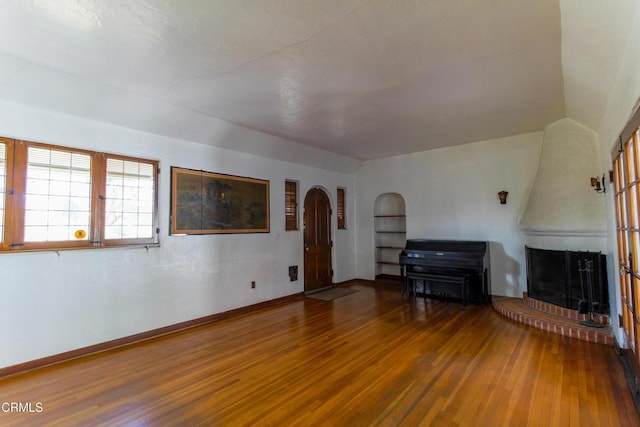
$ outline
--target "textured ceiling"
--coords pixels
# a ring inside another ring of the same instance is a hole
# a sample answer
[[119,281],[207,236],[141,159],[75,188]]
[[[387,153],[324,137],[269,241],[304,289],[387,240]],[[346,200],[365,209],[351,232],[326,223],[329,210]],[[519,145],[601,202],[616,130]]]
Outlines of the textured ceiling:
[[[639,4],[638,0],[612,0],[605,1],[561,0],[562,32],[562,58],[567,116],[598,133],[607,104],[609,94],[612,90],[625,49],[630,41],[629,34],[632,23]],[[634,39],[634,43],[640,42]]]
[[[210,124],[221,120],[357,159],[369,159],[542,130],[551,122],[569,116],[597,131],[622,50],[609,47],[610,39],[623,45],[625,31],[606,32],[612,21],[635,9],[631,0],[451,0],[394,1],[390,0],[235,0],[127,0],[0,0],[0,98],[164,135],[216,144]],[[584,37],[601,29],[598,40]]]

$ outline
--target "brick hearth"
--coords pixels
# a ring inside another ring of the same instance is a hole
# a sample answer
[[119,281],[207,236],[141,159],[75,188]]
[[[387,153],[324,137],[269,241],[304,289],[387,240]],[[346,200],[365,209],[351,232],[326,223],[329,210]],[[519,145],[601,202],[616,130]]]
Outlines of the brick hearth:
[[594,314],[594,320],[607,326],[603,328],[592,328],[580,324],[580,320],[587,320],[589,316],[580,314],[575,310],[571,310],[530,298],[525,293],[522,298],[493,297],[493,306],[496,311],[508,318],[532,327],[561,335],[593,342],[612,345],[616,342],[610,325],[608,316],[604,315]]

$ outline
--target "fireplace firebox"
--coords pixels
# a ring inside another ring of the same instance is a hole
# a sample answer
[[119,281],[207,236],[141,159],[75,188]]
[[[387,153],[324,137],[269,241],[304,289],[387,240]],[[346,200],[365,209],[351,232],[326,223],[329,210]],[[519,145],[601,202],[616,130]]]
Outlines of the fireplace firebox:
[[579,270],[579,262],[583,264],[587,260],[592,261],[594,266],[591,281],[593,287],[592,294],[593,303],[592,307],[594,312],[609,314],[609,301],[606,271],[606,256],[599,252],[549,250],[526,247],[527,273],[527,290],[530,297],[566,308],[578,310],[582,301],[588,301],[587,279],[583,271],[582,276]]

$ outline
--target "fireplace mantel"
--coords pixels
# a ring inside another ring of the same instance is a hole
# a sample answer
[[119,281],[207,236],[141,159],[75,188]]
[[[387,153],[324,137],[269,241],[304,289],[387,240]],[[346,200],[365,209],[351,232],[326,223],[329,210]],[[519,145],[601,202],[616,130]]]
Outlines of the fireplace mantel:
[[603,228],[581,229],[569,229],[539,228],[533,228],[521,227],[521,230],[525,235],[551,237],[593,237],[602,238],[606,237],[606,230]]

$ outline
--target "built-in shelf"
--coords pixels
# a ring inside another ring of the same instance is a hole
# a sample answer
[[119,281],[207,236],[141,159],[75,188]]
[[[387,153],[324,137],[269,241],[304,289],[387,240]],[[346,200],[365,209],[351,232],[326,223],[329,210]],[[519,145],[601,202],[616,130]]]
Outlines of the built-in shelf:
[[399,203],[397,199],[385,205],[376,206],[376,211],[374,215],[374,225],[376,257],[376,276],[387,276],[396,275],[400,251],[403,250],[406,243],[406,218],[404,214],[404,202]]

